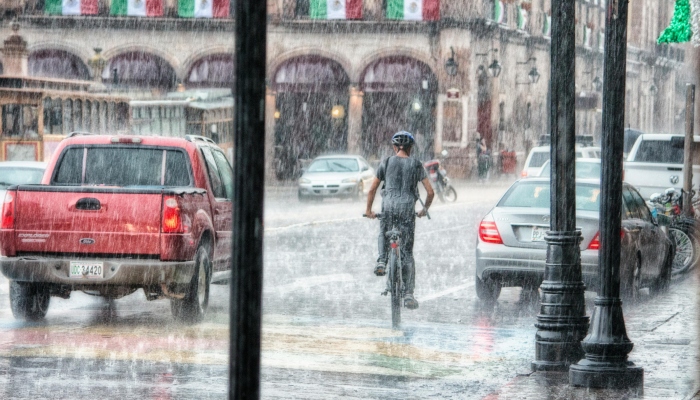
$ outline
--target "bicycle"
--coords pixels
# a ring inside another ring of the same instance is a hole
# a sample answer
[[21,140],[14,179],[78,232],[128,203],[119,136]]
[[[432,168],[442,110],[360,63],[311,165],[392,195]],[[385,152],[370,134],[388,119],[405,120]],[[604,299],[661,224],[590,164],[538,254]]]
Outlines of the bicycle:
[[[381,294],[385,296],[390,294],[391,298],[392,328],[397,330],[400,326],[401,320],[401,309],[405,295],[405,288],[403,280],[400,247],[401,232],[393,225],[392,228],[385,233],[386,238],[389,239],[389,250],[387,266],[388,273],[387,280],[387,287]],[[381,220],[386,216],[380,213],[375,213],[376,217]],[[364,213],[362,217],[368,217]]]
[[697,242],[697,234],[695,226],[695,219],[683,216],[681,212],[682,206],[683,191],[679,194],[672,188],[668,188],[664,194],[656,193],[651,196],[649,201],[652,206],[651,210],[653,216],[664,215],[668,218],[668,234],[674,243],[675,253],[672,265],[672,275],[675,276],[685,272],[693,268],[700,257],[700,247]]

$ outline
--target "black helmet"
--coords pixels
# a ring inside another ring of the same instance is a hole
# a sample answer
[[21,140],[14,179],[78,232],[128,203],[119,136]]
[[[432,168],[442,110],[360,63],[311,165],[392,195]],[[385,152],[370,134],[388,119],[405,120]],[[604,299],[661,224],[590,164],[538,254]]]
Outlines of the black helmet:
[[401,131],[394,134],[392,138],[392,144],[398,146],[410,146],[414,144],[415,140],[412,134],[406,131]]

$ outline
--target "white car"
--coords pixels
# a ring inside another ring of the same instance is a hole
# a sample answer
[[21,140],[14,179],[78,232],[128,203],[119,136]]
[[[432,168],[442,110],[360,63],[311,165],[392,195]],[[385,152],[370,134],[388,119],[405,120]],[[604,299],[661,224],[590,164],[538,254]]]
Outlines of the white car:
[[[532,148],[526,159],[521,175],[523,177],[536,177],[541,175],[544,164],[550,159],[550,146],[540,146]],[[591,158],[600,159],[601,151],[600,147],[585,146],[576,144],[575,149],[575,158]]]
[[6,162],[0,162],[0,201],[4,200],[6,189],[10,186],[15,185],[34,184],[40,184],[47,165],[45,162],[27,161],[8,161]]
[[354,200],[359,200],[367,193],[375,176],[375,171],[363,157],[355,155],[329,155],[315,158],[299,179],[298,188],[298,196],[299,202],[314,199],[320,200],[329,197],[342,198],[350,198]]

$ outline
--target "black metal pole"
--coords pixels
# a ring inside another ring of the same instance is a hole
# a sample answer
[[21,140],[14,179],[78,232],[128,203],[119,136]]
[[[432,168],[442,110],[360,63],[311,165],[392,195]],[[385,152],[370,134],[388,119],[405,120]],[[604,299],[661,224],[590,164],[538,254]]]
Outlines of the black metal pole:
[[265,133],[264,117],[266,56],[266,2],[257,0],[235,0],[234,18],[235,22],[235,75],[234,92],[235,104],[233,228],[230,307],[229,399],[258,399],[260,395],[260,363],[262,295],[263,243],[263,220]]
[[534,371],[564,371],[583,356],[580,343],[588,328],[588,318],[585,314],[584,285],[582,281],[579,244],[582,236],[576,229],[575,189],[575,87],[575,0],[561,0],[552,2],[551,80],[550,87],[551,96],[550,115],[551,156],[550,207],[551,218],[550,228],[545,237],[548,246],[544,278],[540,287],[542,291],[541,309],[535,325],[538,329],[536,336],[536,360],[531,363]]
[[682,212],[685,217],[692,218],[691,212],[692,208],[692,192],[693,164],[694,150],[693,146],[694,138],[694,119],[695,97],[695,84],[687,84],[686,93],[686,103],[685,114],[686,112],[685,127],[684,156],[683,197],[683,208]]
[[627,356],[634,346],[627,336],[620,297],[620,270],[622,180],[625,98],[627,22],[628,0],[610,0],[607,7],[605,45],[603,108],[601,201],[600,207],[599,293],[595,301],[590,331],[582,343],[586,358],[571,366],[569,374],[570,385],[603,388],[643,388],[643,370],[627,360]]

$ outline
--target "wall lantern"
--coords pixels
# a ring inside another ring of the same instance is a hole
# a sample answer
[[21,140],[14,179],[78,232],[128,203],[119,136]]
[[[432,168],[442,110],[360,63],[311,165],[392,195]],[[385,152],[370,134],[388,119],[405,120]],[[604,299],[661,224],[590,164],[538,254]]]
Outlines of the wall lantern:
[[420,112],[422,108],[421,102],[417,99],[412,102],[412,110],[415,112]]
[[336,105],[332,107],[331,113],[331,117],[335,119],[345,118],[345,110],[343,106],[341,105]]
[[281,114],[280,113],[280,112],[277,108],[274,112],[273,117],[274,115],[274,119],[279,119]]
[[534,65],[528,74],[528,77],[530,81],[532,84],[536,84],[538,81],[540,77],[540,75],[535,66]]
[[652,84],[649,89],[649,92],[651,96],[655,96],[658,92],[658,88],[653,84]]
[[450,76],[455,76],[457,73],[458,68],[459,64],[456,62],[455,57],[455,53],[453,47],[450,47],[451,52],[451,56],[447,59],[445,63],[445,67],[446,73]]
[[594,89],[598,92],[599,92],[602,90],[603,84],[602,79],[601,81],[600,77],[596,76],[592,81]]
[[496,78],[500,75],[502,68],[499,62],[498,62],[495,58],[491,64],[488,68],[490,73],[492,77]]

